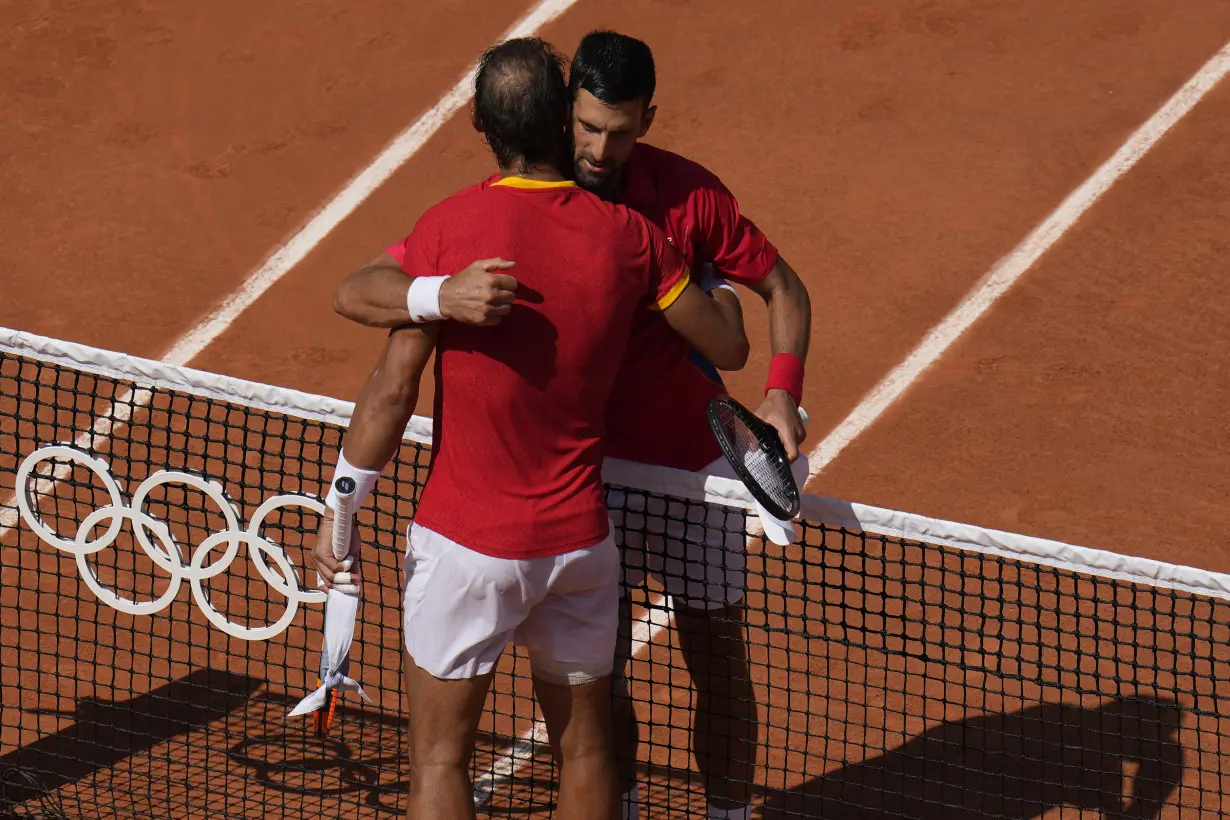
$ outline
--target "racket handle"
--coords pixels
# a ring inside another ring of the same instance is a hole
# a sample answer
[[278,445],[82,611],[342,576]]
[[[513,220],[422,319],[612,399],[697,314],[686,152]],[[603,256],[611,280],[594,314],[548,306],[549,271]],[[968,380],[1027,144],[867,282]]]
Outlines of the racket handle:
[[332,547],[335,558],[340,561],[345,559],[349,553],[350,540],[353,512],[352,508],[356,486],[354,480],[348,477],[339,478],[334,487],[337,507],[333,523],[332,542]]
[[808,425],[809,419],[807,411],[801,406],[798,409],[799,416],[804,427],[806,429]]

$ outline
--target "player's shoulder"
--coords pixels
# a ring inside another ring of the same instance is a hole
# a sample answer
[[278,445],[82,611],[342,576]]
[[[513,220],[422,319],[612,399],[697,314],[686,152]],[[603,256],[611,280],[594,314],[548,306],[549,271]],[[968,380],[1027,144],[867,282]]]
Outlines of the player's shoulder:
[[637,142],[631,161],[642,163],[646,170],[650,172],[661,187],[691,187],[702,188],[722,185],[718,175],[699,162],[676,153],[645,142]]
[[420,218],[420,223],[446,220],[455,214],[472,209],[481,203],[485,204],[490,201],[483,196],[490,190],[491,177],[461,189],[430,206]]
[[610,226],[612,233],[621,238],[642,244],[658,229],[647,217],[637,210],[622,203],[605,200],[590,194],[594,199],[596,208],[600,211],[603,221]]

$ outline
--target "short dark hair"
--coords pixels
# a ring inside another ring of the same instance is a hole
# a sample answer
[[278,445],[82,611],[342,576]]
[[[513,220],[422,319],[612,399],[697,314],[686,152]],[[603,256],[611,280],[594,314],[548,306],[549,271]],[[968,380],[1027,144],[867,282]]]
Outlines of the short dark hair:
[[587,91],[604,104],[613,105],[639,99],[648,107],[656,90],[656,74],[652,51],[646,43],[633,37],[606,30],[595,30],[583,38],[571,62],[569,84],[573,99],[582,90]]
[[482,55],[476,77],[473,110],[473,124],[481,132],[502,168],[514,168],[521,164],[528,166],[543,163],[558,164],[568,157],[567,141],[571,101],[564,75],[562,57],[541,38],[516,38],[500,43],[490,48]]

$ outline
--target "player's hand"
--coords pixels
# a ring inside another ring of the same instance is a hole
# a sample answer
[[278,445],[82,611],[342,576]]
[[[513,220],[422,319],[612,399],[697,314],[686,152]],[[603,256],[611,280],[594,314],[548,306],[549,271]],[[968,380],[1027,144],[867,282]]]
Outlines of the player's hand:
[[512,268],[516,263],[498,258],[476,261],[461,271],[448,278],[442,283],[439,294],[440,311],[448,319],[475,326],[496,326],[510,311],[516,297],[517,281],[510,275],[500,272]]
[[784,447],[788,460],[793,463],[800,455],[799,446],[806,437],[806,428],[799,413],[799,409],[789,393],[781,389],[771,389],[766,395],[765,399],[756,411],[755,415],[775,428]]
[[360,540],[357,526],[352,526],[350,532],[350,550],[347,559],[339,561],[333,556],[332,539],[334,520],[334,511],[326,506],[312,553],[312,560],[319,577],[318,586],[327,591],[335,586],[345,591],[357,591],[359,584],[359,570]]

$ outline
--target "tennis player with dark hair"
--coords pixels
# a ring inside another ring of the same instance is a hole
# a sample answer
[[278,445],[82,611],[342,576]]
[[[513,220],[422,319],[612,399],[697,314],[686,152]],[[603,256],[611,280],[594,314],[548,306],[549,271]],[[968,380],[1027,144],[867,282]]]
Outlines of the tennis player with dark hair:
[[[641,142],[655,119],[656,70],[649,46],[634,38],[608,31],[594,31],[582,40],[571,63],[573,177],[580,186],[639,212],[664,231],[695,271],[712,265],[718,277],[710,285],[732,280],[755,291],[768,305],[773,356],[762,403],[755,413],[776,428],[790,458],[796,460],[805,433],[798,411],[810,334],[810,300],[805,286],[769,240],[740,211],[736,198],[711,171],[681,156]],[[623,540],[628,583],[637,583],[644,547],[652,570],[671,596],[683,654],[698,694],[691,744],[709,797],[709,818],[746,818],[758,748],[758,719],[745,638],[745,543],[742,517],[714,508],[692,526],[626,509],[640,500],[612,492],[610,511]],[[660,314],[639,310],[607,412],[608,454],[637,462],[731,476],[705,418],[709,400],[727,392],[712,361],[670,329]],[[418,278],[407,285],[403,272],[418,274],[387,256],[351,274],[338,289],[334,307],[343,315],[362,324],[389,327],[421,314],[473,324],[498,323],[516,296],[516,282],[501,259],[483,259],[453,278],[428,307],[414,307]],[[621,776],[625,790],[625,817],[637,816],[634,767],[639,731],[627,694],[623,671],[631,644],[630,609],[623,599],[620,656],[616,677]],[[806,460],[795,462],[796,477],[805,475]],[[645,537],[644,532],[665,532],[667,537]]]
[[[407,267],[434,282],[475,258],[501,257],[518,263],[518,302],[494,328],[444,321],[407,326],[392,332],[358,399],[333,479],[352,477],[360,505],[395,452],[417,400],[419,379],[434,348],[437,380],[431,469],[408,535],[404,619],[411,775],[407,816],[418,819],[475,817],[469,770],[477,728],[496,664],[510,640],[528,648],[535,689],[561,769],[557,813],[564,818],[617,818],[619,790],[612,747],[610,678],[618,628],[619,561],[603,496],[601,467],[606,403],[624,355],[634,313],[650,309],[725,368],[741,367],[748,353],[737,299],[722,290],[709,296],[693,282],[683,258],[645,218],[626,208],[605,202],[566,179],[570,99],[559,59],[542,40],[518,38],[486,52],[477,73],[473,120],[497,159],[498,173],[430,208],[395,250]],[[344,567],[331,553],[333,495],[331,491],[313,559],[327,586]],[[349,560],[353,575],[360,545],[354,536]]]
[[[763,233],[741,212],[736,198],[711,171],[677,154],[641,142],[655,118],[656,69],[650,47],[640,40],[610,31],[594,31],[582,40],[571,63],[570,82],[573,100],[574,177],[581,186],[642,213],[663,230],[695,270],[712,263],[718,277],[749,287],[768,304],[772,354],[764,401],[755,413],[776,428],[791,461],[806,434],[798,413],[810,333],[810,300],[805,286]],[[715,507],[688,525],[638,509],[645,499],[612,491],[608,501],[625,551],[626,585],[637,583],[643,561],[671,595],[682,654],[697,694],[691,745],[706,790],[710,820],[750,818],[750,790],[758,754],[758,712],[751,676],[745,630],[746,544],[742,515]],[[711,398],[727,393],[717,370],[697,349],[667,330],[656,316],[641,311],[608,408],[608,452],[613,457],[711,474],[731,475],[704,414]],[[630,610],[622,599],[620,655],[615,674],[618,737],[625,819],[638,816],[634,775],[639,728],[627,689],[626,668],[631,648]]]

